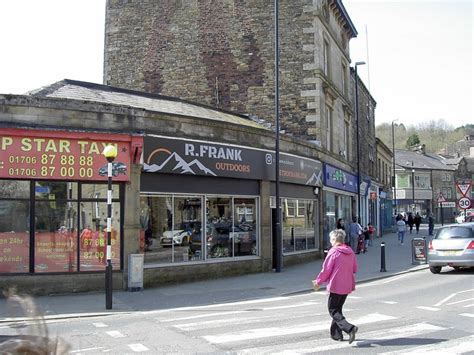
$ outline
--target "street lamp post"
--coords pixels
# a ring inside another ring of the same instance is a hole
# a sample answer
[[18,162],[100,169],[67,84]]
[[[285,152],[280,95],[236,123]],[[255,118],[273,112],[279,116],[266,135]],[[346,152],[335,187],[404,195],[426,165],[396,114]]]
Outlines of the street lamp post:
[[275,22],[274,26],[275,34],[275,105],[275,128],[276,126],[275,134],[276,138],[275,153],[275,172],[276,176],[275,185],[276,213],[276,221],[275,226],[276,236],[276,241],[275,246],[276,250],[275,254],[276,254],[275,270],[277,273],[281,272],[282,264],[282,244],[281,221],[280,187],[280,160],[279,135],[280,131],[279,108],[279,0],[274,0],[274,12]]
[[395,204],[395,214],[397,214],[397,202],[396,187],[396,183],[395,164],[395,151],[394,132],[394,122],[398,120],[396,119],[394,120],[392,120],[392,139],[393,163],[393,175],[392,179],[393,179],[392,183],[393,187],[393,196]]
[[106,261],[106,274],[105,281],[106,303],[106,309],[112,309],[112,273],[111,250],[111,232],[112,210],[112,178],[113,162],[117,155],[117,148],[113,145],[107,145],[104,149],[102,154],[104,155],[108,163],[108,180],[107,203],[107,238]]
[[358,209],[357,214],[358,212],[358,222],[361,223],[361,216],[360,187],[361,183],[360,172],[360,152],[359,129],[360,131],[359,124],[359,115],[358,92],[358,81],[357,66],[367,64],[361,61],[355,63],[355,105],[356,127],[356,135],[357,157],[357,180],[358,186],[357,191]]
[[412,168],[412,200],[412,205],[413,213],[415,210],[415,170],[416,169]]

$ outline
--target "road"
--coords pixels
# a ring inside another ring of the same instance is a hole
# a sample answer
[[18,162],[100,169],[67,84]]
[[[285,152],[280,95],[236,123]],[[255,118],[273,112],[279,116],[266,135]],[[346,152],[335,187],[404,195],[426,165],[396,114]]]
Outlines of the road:
[[[448,271],[435,276],[427,270],[403,274],[376,281],[360,284],[346,302],[345,314],[349,321],[359,326],[359,332],[354,343],[332,341],[328,336],[330,319],[326,310],[327,293],[322,291],[285,296],[193,307],[188,307],[96,317],[76,318],[46,321],[51,335],[57,334],[72,345],[71,354],[133,354],[139,352],[154,354],[173,353],[177,354],[204,353],[249,354],[305,354],[321,352],[336,354],[387,354],[474,353],[474,270]],[[1,324],[0,334],[14,334],[22,329],[22,325]]]

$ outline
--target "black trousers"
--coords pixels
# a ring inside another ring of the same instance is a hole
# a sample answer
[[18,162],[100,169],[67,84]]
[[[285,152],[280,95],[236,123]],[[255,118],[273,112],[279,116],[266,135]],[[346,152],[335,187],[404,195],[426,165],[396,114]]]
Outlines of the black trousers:
[[343,331],[347,333],[351,331],[354,326],[346,320],[342,313],[342,309],[346,299],[348,295],[342,295],[334,293],[330,293],[328,300],[328,309],[329,313],[332,319],[330,330],[331,339],[338,340],[343,338]]

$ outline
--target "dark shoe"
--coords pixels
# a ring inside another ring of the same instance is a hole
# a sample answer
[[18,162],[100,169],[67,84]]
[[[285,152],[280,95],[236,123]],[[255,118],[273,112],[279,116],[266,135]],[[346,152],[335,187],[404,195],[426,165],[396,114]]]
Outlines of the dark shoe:
[[331,339],[335,340],[333,341],[338,341],[342,342],[343,340],[342,336],[341,338],[337,338],[331,337]]
[[357,326],[353,326],[353,327],[349,334],[349,344],[351,344],[355,339],[356,334],[358,330],[358,327]]

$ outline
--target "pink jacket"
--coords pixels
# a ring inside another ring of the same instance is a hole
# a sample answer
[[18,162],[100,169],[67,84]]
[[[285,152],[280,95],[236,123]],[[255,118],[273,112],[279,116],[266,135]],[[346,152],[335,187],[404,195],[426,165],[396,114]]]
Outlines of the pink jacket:
[[316,279],[317,284],[327,283],[327,289],[329,292],[343,295],[348,294],[355,290],[355,278],[354,274],[358,271],[357,261],[354,253],[351,248],[344,244],[335,246],[330,249],[324,262],[321,271]]

